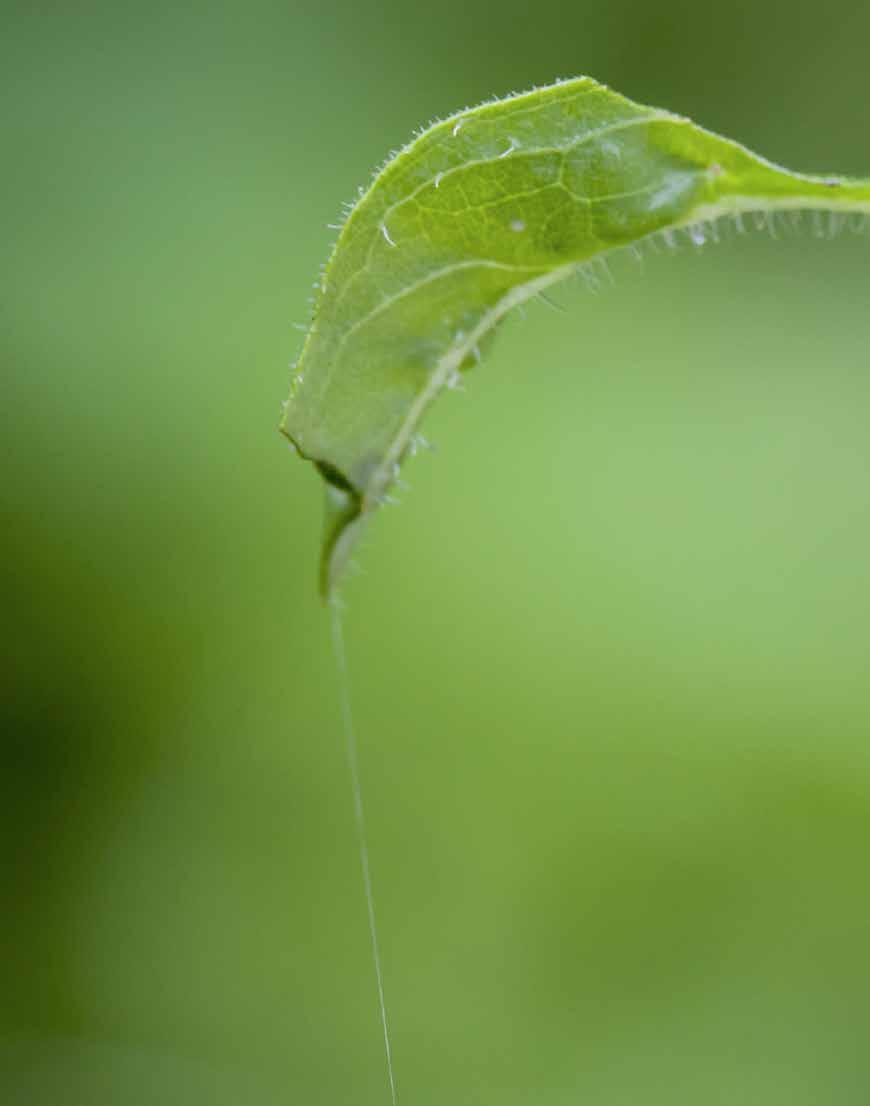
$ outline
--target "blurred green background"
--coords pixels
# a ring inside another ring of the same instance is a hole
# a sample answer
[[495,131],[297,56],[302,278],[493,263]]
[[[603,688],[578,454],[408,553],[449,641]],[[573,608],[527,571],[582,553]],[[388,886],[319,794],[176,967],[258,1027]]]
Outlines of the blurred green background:
[[[342,204],[417,124],[496,94],[587,72],[640,100],[686,113],[797,169],[868,173],[866,57],[870,8],[841,9],[833,20],[810,4],[577,3],[251,3],[4,4],[0,55],[3,179],[0,327],[4,383],[2,765],[0,784],[0,1102],[5,1106],[367,1106],[388,1100],[327,617],[315,596],[321,484],[276,432],[309,292]],[[402,1106],[830,1106],[870,1102],[870,688],[868,236],[826,241],[807,231],[775,243],[763,234],[617,266],[614,289],[562,288],[563,315],[539,305],[510,322],[463,396],[445,397],[425,427],[440,449],[408,466],[411,493],[375,523],[347,598],[346,626],[398,1083]]]

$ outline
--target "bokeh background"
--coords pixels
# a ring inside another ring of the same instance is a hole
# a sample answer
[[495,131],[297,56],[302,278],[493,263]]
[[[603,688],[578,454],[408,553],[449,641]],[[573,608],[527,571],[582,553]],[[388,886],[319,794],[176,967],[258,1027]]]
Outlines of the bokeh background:
[[[311,287],[342,204],[416,125],[489,96],[587,72],[640,100],[683,112],[797,169],[868,173],[866,61],[870,8],[858,4],[832,18],[808,3],[579,2],[249,3],[8,3],[3,6],[0,321],[3,379],[0,962],[0,1101],[6,1106],[367,1106],[388,1100],[327,617],[315,594],[322,487],[276,431]],[[377,520],[346,596],[346,628],[400,1099],[404,1106],[861,1106],[870,1100],[870,680],[869,236],[816,237],[810,229],[775,242],[765,233],[615,266],[614,288],[560,290],[563,314],[539,304],[509,323],[464,395],[445,397],[425,427],[440,449],[408,466],[411,493]]]

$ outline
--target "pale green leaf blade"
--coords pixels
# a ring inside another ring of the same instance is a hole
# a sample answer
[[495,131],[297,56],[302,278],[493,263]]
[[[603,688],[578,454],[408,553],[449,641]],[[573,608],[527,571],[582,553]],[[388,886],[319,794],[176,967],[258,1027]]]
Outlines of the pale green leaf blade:
[[804,208],[848,212],[870,212],[870,182],[792,173],[670,112],[637,105],[588,78],[579,78],[462,112],[426,130],[384,166],[350,213],[322,275],[313,318],[293,380],[282,429],[303,456],[317,464],[329,487],[321,576],[322,594],[332,593],[361,528],[393,483],[428,404],[478,358],[481,344],[510,310],[597,256],[658,234],[728,215]]

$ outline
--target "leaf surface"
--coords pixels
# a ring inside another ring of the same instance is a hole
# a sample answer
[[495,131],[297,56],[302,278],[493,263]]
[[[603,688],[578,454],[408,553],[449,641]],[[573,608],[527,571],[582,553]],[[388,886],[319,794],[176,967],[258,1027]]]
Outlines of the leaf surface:
[[481,344],[513,308],[607,252],[730,215],[798,209],[870,213],[870,181],[793,173],[671,112],[638,105],[589,78],[578,78],[461,112],[427,129],[385,164],[348,215],[319,283],[312,320],[296,370],[281,428],[302,456],[315,462],[326,482],[327,502],[320,580],[323,597],[332,595],[362,527],[390,490],[429,404],[479,359]]

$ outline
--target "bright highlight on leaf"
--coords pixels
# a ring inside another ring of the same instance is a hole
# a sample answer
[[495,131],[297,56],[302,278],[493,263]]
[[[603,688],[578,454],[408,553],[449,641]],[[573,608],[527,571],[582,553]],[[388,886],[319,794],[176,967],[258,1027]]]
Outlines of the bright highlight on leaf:
[[794,174],[677,115],[633,103],[589,78],[579,78],[464,111],[426,130],[385,165],[352,209],[325,268],[281,428],[302,456],[314,462],[326,481],[327,507],[320,580],[323,597],[332,595],[363,525],[386,497],[406,456],[413,450],[420,421],[433,399],[479,360],[481,345],[510,310],[602,254],[683,228],[699,228],[723,217],[809,208],[837,213],[870,212],[870,181]]

